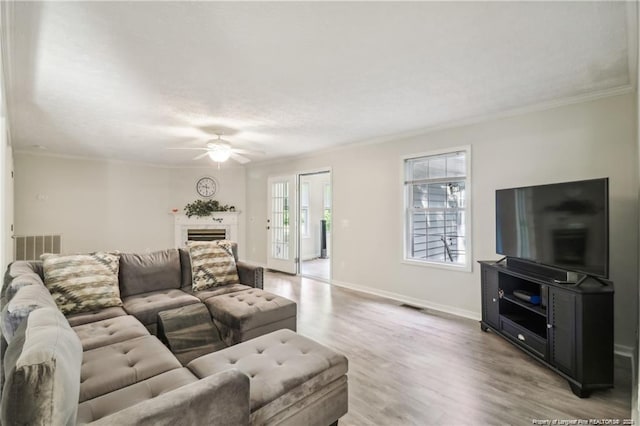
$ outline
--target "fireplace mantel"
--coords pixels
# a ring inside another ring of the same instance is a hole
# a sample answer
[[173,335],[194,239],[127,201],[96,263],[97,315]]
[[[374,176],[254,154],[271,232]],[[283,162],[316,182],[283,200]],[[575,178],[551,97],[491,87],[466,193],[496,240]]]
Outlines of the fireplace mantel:
[[188,217],[182,214],[176,214],[174,217],[174,235],[176,248],[185,247],[189,229],[225,229],[226,233],[226,239],[234,241],[238,241],[238,218],[239,212],[216,212],[210,216],[204,217]]

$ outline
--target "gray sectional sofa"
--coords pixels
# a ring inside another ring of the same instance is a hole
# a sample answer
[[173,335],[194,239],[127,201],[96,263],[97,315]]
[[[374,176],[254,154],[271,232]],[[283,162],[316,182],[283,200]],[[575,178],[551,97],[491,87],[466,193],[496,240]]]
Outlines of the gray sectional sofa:
[[[345,357],[296,333],[295,303],[262,290],[263,268],[236,262],[241,283],[195,292],[191,289],[191,269],[187,251],[171,249],[149,254],[120,254],[119,281],[122,306],[64,316],[44,285],[42,262],[15,262],[7,269],[2,290],[2,396],[0,419],[2,424],[190,425],[304,424],[321,426],[336,423],[347,410],[347,361]],[[180,314],[187,311],[200,312],[191,317],[210,324],[187,324],[176,333],[188,342],[192,336],[212,331],[218,334],[216,344],[203,351],[202,346],[191,352],[172,353],[173,347],[157,338],[159,317],[169,313],[168,327],[181,323]]]

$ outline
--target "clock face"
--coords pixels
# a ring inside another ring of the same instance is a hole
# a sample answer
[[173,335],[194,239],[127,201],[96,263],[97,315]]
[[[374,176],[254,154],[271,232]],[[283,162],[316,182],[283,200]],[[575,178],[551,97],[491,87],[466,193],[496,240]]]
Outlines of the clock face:
[[202,177],[197,181],[196,188],[198,194],[203,197],[207,197],[207,198],[212,196],[216,193],[217,189],[217,182],[213,178],[209,177]]

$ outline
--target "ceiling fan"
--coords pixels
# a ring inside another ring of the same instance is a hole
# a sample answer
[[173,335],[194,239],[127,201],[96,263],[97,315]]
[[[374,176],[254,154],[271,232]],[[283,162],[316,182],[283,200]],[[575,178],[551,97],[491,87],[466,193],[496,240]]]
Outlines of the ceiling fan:
[[218,166],[230,158],[241,164],[245,164],[251,161],[250,159],[240,154],[251,154],[258,153],[242,149],[233,148],[229,142],[223,139],[220,134],[217,134],[217,139],[214,139],[207,142],[205,147],[180,147],[166,148],[172,150],[194,150],[205,151],[205,152],[193,158],[193,160],[198,160],[207,156],[213,161],[218,163]]

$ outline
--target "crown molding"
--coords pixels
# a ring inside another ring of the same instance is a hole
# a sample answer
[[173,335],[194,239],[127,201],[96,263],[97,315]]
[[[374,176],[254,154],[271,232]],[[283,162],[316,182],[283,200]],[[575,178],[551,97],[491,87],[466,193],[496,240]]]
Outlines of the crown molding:
[[[114,158],[107,158],[95,156],[87,156],[57,153],[42,151],[35,151],[28,149],[22,149],[14,147],[13,153],[19,155],[25,155],[39,157],[57,158],[64,159],[84,161],[91,161],[114,164],[123,164],[143,167],[147,167],[167,169],[189,169],[218,170],[217,166],[218,165],[212,164],[211,166],[193,165],[176,165],[157,163],[144,162],[132,160],[126,160]],[[239,165],[226,165],[219,169],[220,170],[241,170],[246,168],[246,166],[237,164]]]
[[520,107],[462,118],[409,131],[397,133],[345,144],[298,155],[277,158],[272,160],[256,161],[249,165],[249,168],[255,167],[275,165],[296,160],[300,160],[316,156],[320,154],[328,154],[352,148],[379,144],[407,139],[420,136],[425,136],[434,132],[488,122],[572,105],[589,102],[605,98],[634,93],[634,87],[630,84],[624,85],[578,95],[565,97],[536,103]]

